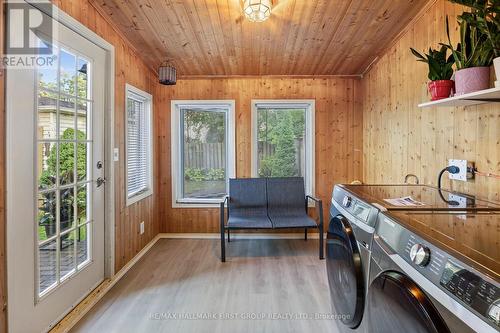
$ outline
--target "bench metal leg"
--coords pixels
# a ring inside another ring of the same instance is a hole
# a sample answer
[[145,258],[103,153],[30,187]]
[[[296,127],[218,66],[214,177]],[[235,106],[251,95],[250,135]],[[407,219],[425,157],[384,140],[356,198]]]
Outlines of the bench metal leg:
[[230,242],[230,229],[228,229],[227,232],[228,242]]
[[225,234],[224,229],[221,229],[221,262],[225,262],[226,261],[225,254]]
[[319,220],[320,222],[318,226],[319,232],[320,233],[319,238],[319,245],[320,247],[319,252],[319,256],[320,260],[324,259],[324,244],[323,246],[324,238],[324,233],[323,229],[324,225],[323,212],[322,202],[320,200],[319,205]]
[[308,231],[308,230],[306,227],[304,230],[304,240],[307,241]]
[[222,203],[221,207],[220,220],[220,234],[221,238],[220,240],[221,246],[221,262],[225,262],[225,235],[224,216],[224,208]]
[[320,232],[319,239],[319,245],[320,247],[319,252],[319,256],[320,260],[324,259],[324,248],[323,244],[324,240],[323,223],[321,223],[319,227],[319,234]]

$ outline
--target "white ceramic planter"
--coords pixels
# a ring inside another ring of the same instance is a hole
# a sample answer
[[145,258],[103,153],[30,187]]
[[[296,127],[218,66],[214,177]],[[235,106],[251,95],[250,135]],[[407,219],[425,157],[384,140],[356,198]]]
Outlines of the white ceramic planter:
[[500,87],[500,57],[496,57],[493,61],[495,72],[496,76],[495,87]]

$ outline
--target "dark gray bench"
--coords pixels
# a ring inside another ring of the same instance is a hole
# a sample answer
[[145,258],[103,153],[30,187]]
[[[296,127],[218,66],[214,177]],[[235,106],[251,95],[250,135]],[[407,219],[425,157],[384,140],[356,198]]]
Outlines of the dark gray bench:
[[[304,179],[299,177],[291,178],[253,178],[229,179],[229,194],[220,205],[221,260],[225,263],[225,231],[227,231],[228,241],[230,243],[230,230],[255,229],[266,229],[303,228],[306,241],[308,228],[319,228],[319,258],[324,260],[323,247],[323,213],[321,200],[305,195]],[[319,217],[319,225],[307,214],[308,200],[315,201]],[[227,225],[225,221],[225,205],[227,201]]]

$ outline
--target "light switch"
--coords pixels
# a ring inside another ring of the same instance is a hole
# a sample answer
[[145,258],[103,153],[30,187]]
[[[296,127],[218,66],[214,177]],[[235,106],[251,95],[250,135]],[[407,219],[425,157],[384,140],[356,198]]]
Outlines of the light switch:
[[119,148],[114,148],[113,153],[113,158],[114,162],[120,161],[119,160]]

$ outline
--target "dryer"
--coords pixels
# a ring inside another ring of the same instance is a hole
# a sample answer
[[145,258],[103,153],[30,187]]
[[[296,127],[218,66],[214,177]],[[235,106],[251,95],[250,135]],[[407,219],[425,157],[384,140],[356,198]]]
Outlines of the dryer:
[[332,206],[330,212],[330,222],[328,227],[326,243],[326,262],[332,310],[345,329],[357,329],[362,321],[365,305],[370,258],[370,251],[378,210],[360,199],[355,197],[343,187],[335,186],[332,197]]

